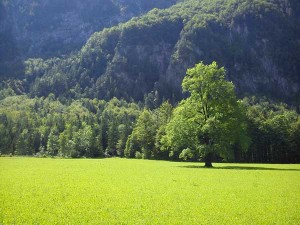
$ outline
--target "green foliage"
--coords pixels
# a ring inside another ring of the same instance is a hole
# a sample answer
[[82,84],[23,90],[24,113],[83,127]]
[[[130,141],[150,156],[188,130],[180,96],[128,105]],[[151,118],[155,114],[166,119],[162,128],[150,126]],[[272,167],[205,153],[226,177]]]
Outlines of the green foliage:
[[153,116],[149,110],[145,109],[144,110],[140,115],[137,120],[136,126],[134,128],[132,135],[133,137],[136,136],[136,140],[138,141],[143,154],[145,159],[150,159],[152,154],[151,150],[153,150],[155,141],[155,132],[156,132],[154,119]]
[[133,157],[136,151],[141,151],[145,159],[156,158],[166,158],[166,156],[163,152],[161,141],[162,136],[164,135],[166,126],[170,119],[172,112],[172,106],[168,102],[164,102],[160,107],[152,111],[148,109],[144,109],[138,118],[131,135],[127,141],[126,148],[125,153],[126,151],[125,157]]
[[182,152],[180,157],[185,159],[189,156],[195,159],[202,157],[209,165],[213,155],[217,154],[225,158],[233,158],[233,145],[238,144],[243,141],[239,146],[244,147],[245,151],[247,148],[247,139],[245,119],[243,113],[234,93],[234,84],[225,80],[225,68],[219,68],[214,61],[211,65],[206,65],[199,63],[193,68],[187,70],[187,75],[184,79],[182,85],[184,91],[189,91],[191,95],[185,100],[183,100],[175,110],[171,121],[167,126],[166,135],[163,139],[167,148],[174,152]]
[[5,99],[5,98],[10,96],[14,96],[15,94],[14,90],[11,88],[7,88],[0,90],[0,100]]
[[142,153],[138,151],[136,151],[135,154],[135,158],[138,159],[143,159],[144,157],[143,153]]
[[54,156],[58,154],[59,150],[59,141],[58,132],[56,128],[53,128],[50,133],[48,137],[47,148],[48,153],[52,156]]
[[17,140],[15,148],[15,154],[18,155],[32,155],[32,152],[34,148],[33,143],[33,141],[31,135],[27,129],[24,129],[19,135],[17,138]]
[[[0,149],[2,155],[35,155],[39,157],[91,157],[116,156],[132,158],[139,152],[147,159],[170,159],[175,160],[182,159],[195,161],[200,159],[204,160],[207,153],[214,152],[216,159],[225,159],[229,161],[246,162],[300,162],[299,114],[285,105],[272,103],[264,99],[250,98],[238,102],[235,97],[213,85],[210,80],[206,88],[213,87],[213,91],[204,93],[203,101],[197,100],[199,93],[194,91],[190,97],[180,103],[175,109],[167,102],[162,103],[158,109],[142,109],[136,104],[127,102],[123,100],[113,99],[108,102],[101,100],[82,99],[63,104],[52,95],[45,98],[37,98],[31,99],[25,96],[13,96],[0,100]],[[227,99],[221,102],[219,92],[223,92]],[[190,87],[200,87],[198,83],[189,82]],[[244,152],[251,142],[248,152]],[[220,83],[219,88],[225,88]],[[214,96],[219,97],[214,102]],[[215,102],[224,104],[219,106]],[[210,145],[206,144],[208,139]],[[208,67],[208,72],[212,68]]]
[[180,152],[179,158],[185,160],[185,161],[189,159],[192,159],[194,155],[192,150],[189,148],[184,149],[181,153]]
[[126,148],[124,152],[124,156],[127,158],[134,158],[135,156],[135,152],[139,150],[140,148],[140,146],[136,138],[137,138],[136,135],[131,135],[133,134],[129,135],[127,140],[126,143]]
[[300,154],[299,147],[299,115],[294,110],[288,109],[286,105],[282,104],[275,104],[263,99],[259,100],[255,98],[246,98],[242,101],[247,107],[247,117],[250,130],[250,134],[252,137],[253,141],[250,147],[248,154],[245,156],[246,160],[250,160],[256,162],[297,162]]
[[[31,155],[36,154],[40,156],[48,155],[66,157],[100,157],[104,156],[104,145],[108,148],[107,143],[111,146],[118,146],[118,152],[112,152],[113,155],[118,155],[123,156],[126,140],[132,129],[134,123],[139,113],[139,108],[136,104],[114,99],[109,102],[105,102],[101,100],[95,100],[83,99],[76,101],[72,101],[68,106],[55,99],[54,95],[49,95],[47,99],[41,98],[31,99],[25,96],[20,96],[8,97],[0,101],[0,132],[1,136],[0,145],[0,149],[1,153],[6,154]],[[110,125],[106,130],[100,129],[113,123],[116,129],[113,133]],[[113,139],[111,138],[114,134],[117,136]]]

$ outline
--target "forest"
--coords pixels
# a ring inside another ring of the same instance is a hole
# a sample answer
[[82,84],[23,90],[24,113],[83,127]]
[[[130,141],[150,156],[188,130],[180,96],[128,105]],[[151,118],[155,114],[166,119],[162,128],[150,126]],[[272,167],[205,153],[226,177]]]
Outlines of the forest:
[[[210,161],[245,162],[300,163],[300,124],[299,120],[300,102],[299,62],[300,54],[300,10],[299,2],[294,0],[257,0],[249,1],[201,0],[168,0],[150,3],[144,0],[134,1],[119,1],[111,0],[91,1],[92,5],[73,0],[73,6],[61,1],[45,2],[38,0],[29,3],[21,1],[5,1],[0,3],[1,20],[0,41],[0,63],[0,150],[2,155],[27,155],[41,157],[89,158],[114,157],[196,161],[201,160],[210,165]],[[69,40],[68,44],[61,40]],[[43,17],[46,11],[48,16]]]
[[[73,158],[86,157],[93,158],[114,156],[132,158],[175,160],[205,161],[209,151],[214,153],[211,159],[215,161],[236,162],[300,163],[300,115],[292,108],[282,103],[274,102],[265,98],[249,97],[239,100],[236,96],[233,83],[225,80],[225,69],[218,67],[216,63],[206,65],[200,63],[188,70],[182,85],[184,90],[190,93],[189,97],[175,105],[171,105],[167,100],[158,105],[155,95],[151,98],[145,96],[145,102],[136,103],[114,98],[109,101],[84,98],[77,100],[60,101],[53,93],[45,97],[30,98],[24,95],[15,95],[13,89],[5,89],[0,91],[0,150],[2,155],[27,155],[39,157],[60,157]],[[214,139],[213,151],[206,142],[207,138]],[[202,111],[204,104],[206,109]],[[198,93],[201,88],[202,92]]]

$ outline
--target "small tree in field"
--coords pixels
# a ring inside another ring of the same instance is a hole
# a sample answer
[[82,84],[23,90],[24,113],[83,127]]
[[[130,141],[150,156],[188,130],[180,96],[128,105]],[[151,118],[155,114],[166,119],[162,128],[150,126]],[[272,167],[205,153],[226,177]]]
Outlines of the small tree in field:
[[[190,93],[190,97],[180,102],[179,106],[175,109],[171,120],[166,129],[166,135],[161,139],[164,144],[173,154],[177,153],[178,156],[181,152],[182,159],[191,158],[195,159],[202,158],[205,162],[205,167],[211,167],[214,155],[217,154],[225,158],[229,158],[233,157],[233,146],[238,146],[242,149],[246,149],[249,143],[249,139],[246,133],[246,126],[244,120],[244,109],[237,99],[234,90],[234,84],[225,80],[225,68],[219,68],[215,62],[209,65],[205,65],[201,62],[193,68],[187,70],[187,74],[182,83],[183,90]],[[188,154],[186,154],[186,149],[190,149]]]

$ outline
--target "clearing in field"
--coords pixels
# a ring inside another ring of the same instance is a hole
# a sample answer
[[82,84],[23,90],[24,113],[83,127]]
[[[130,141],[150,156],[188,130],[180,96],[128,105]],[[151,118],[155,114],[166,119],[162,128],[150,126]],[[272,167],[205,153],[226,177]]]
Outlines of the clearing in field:
[[82,159],[78,160],[64,159],[10,158],[0,158],[0,224],[165,224],[300,224],[300,165],[231,164],[214,164],[215,168],[208,169],[201,167],[201,163],[190,163],[118,159]]

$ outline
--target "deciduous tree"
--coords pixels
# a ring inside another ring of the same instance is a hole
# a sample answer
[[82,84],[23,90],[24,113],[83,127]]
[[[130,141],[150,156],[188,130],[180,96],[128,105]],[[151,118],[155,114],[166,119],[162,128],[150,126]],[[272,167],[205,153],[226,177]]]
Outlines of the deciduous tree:
[[170,150],[178,154],[182,151],[187,152],[187,148],[189,154],[184,154],[184,158],[202,158],[205,162],[205,167],[212,167],[213,156],[217,154],[225,158],[233,158],[233,145],[237,145],[242,149],[246,149],[249,143],[249,139],[246,134],[246,126],[243,119],[242,106],[237,100],[234,90],[233,83],[225,80],[225,68],[219,68],[215,62],[209,65],[205,65],[201,62],[193,68],[187,70],[187,74],[182,83],[183,90],[190,93],[190,97],[180,102],[179,106],[175,110],[172,118],[166,129],[166,134],[163,138],[163,141]]

